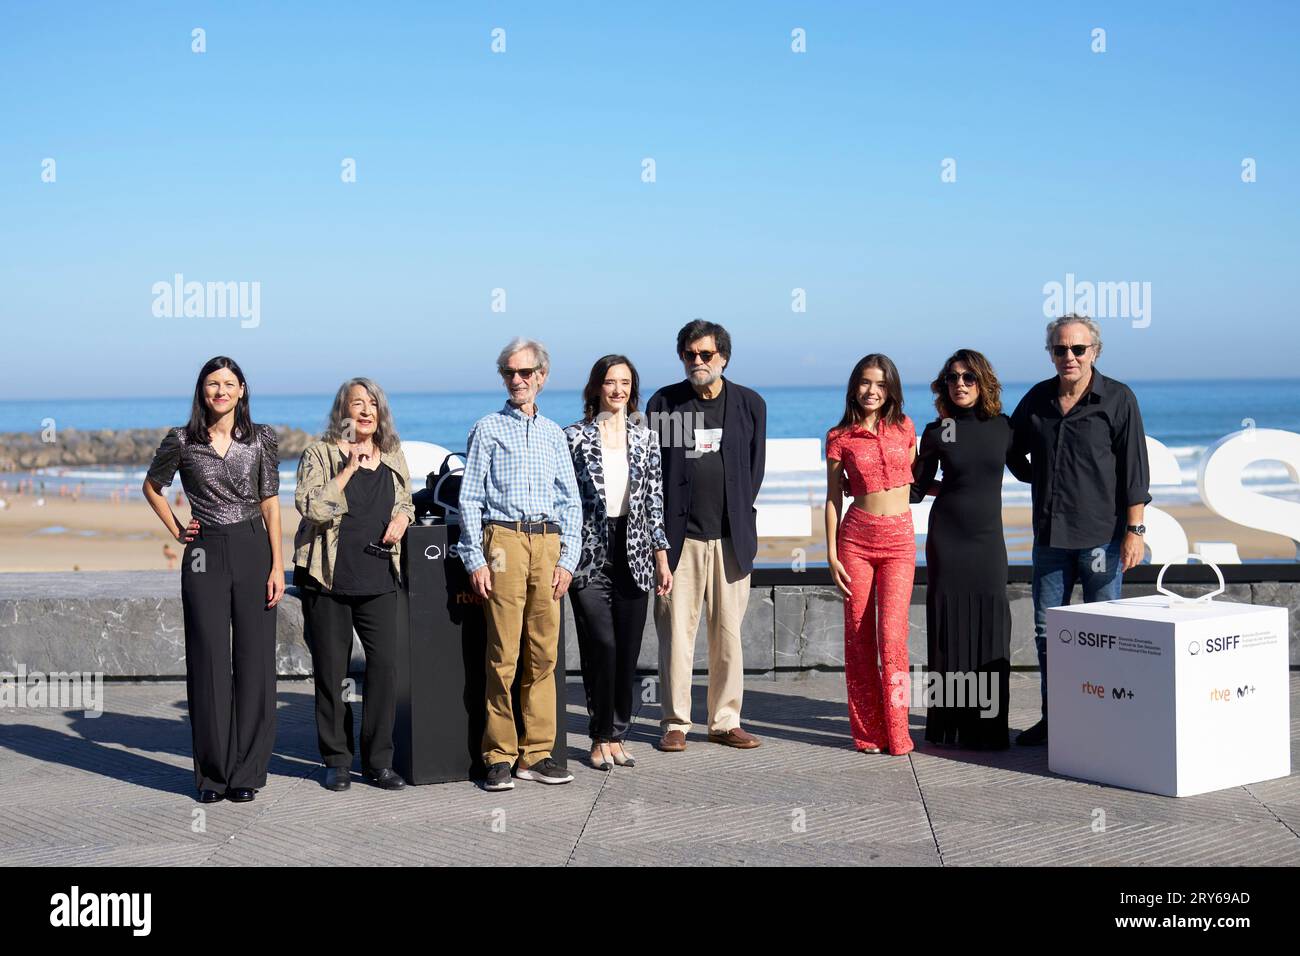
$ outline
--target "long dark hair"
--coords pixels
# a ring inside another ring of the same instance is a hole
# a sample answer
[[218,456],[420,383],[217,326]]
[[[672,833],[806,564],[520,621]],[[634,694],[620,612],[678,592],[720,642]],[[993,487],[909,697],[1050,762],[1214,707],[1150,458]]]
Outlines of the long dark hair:
[[627,365],[631,374],[631,387],[625,410],[629,417],[638,411],[639,403],[639,374],[630,359],[620,354],[608,354],[598,359],[593,366],[587,383],[583,391],[583,421],[588,422],[595,420],[601,409],[601,390],[609,369],[617,365]]
[[960,348],[948,358],[930,387],[935,397],[934,404],[940,418],[952,417],[956,410],[950,403],[946,376],[956,362],[962,362],[976,376],[979,389],[979,397],[974,411],[979,419],[986,420],[1001,413],[1001,385],[990,362],[983,354],[975,350]]
[[902,385],[896,366],[889,357],[881,353],[870,353],[859,360],[850,375],[846,389],[845,408],[843,416],[833,432],[860,424],[866,416],[857,401],[858,384],[867,368],[876,368],[882,372],[883,382],[888,398],[879,415],[880,419],[887,425],[899,425],[904,421]]
[[244,389],[243,395],[236,404],[232,437],[244,444],[251,443],[255,434],[249,407],[249,390],[242,370],[234,360],[225,356],[217,356],[206,362],[198,374],[195,386],[190,418],[186,428],[187,438],[193,443],[210,444],[207,417],[207,408],[204,398],[204,382],[209,375],[220,369],[227,369],[231,371]]

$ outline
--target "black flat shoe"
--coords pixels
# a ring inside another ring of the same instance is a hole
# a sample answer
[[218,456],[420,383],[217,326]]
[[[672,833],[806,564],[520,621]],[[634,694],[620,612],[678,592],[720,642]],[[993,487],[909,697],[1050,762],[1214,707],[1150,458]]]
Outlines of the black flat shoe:
[[218,802],[224,799],[224,795],[218,791],[207,789],[199,791],[198,802],[208,804]]
[[351,784],[350,769],[346,767],[327,767],[324,784],[324,788],[331,791],[339,792],[348,790]]
[[226,793],[226,799],[234,803],[244,803],[253,801],[257,790],[250,788],[229,788]]
[[400,775],[390,768],[386,768],[376,771],[365,771],[364,776],[376,786],[382,789],[393,791],[404,789],[407,784]]
[[1034,746],[1046,744],[1048,740],[1048,723],[1046,717],[1034,725],[1019,734],[1016,739],[1016,744],[1020,746]]

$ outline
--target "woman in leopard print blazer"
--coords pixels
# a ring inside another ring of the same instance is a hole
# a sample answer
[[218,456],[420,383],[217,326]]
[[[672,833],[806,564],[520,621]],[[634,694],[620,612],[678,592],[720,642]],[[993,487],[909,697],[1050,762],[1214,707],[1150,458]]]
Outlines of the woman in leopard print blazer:
[[672,585],[663,515],[662,467],[657,433],[639,421],[639,377],[630,360],[621,355],[605,355],[594,364],[584,394],[584,418],[566,428],[583,507],[582,552],[570,589],[576,625],[592,740],[591,763],[599,770],[635,765],[622,744],[630,725],[636,665],[647,615],[649,591],[667,595]]

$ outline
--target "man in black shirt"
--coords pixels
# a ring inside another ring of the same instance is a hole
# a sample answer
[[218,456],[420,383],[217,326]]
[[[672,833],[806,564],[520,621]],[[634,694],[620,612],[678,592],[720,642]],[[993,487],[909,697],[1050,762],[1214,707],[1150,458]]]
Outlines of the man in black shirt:
[[1040,668],[1043,718],[1016,738],[1019,745],[1043,744],[1047,739],[1046,609],[1067,604],[1076,579],[1081,584],[1085,603],[1119,599],[1123,572],[1143,561],[1144,507],[1150,502],[1148,461],[1143,425],[1136,398],[1129,387],[1100,373],[1093,365],[1102,350],[1099,328],[1090,318],[1071,314],[1048,323],[1046,345],[1059,374],[1032,387],[1010,417],[1016,434],[1013,454],[1031,455],[1034,545],[1032,592],[1035,616],[1035,640]]
[[749,579],[757,549],[755,500],[764,475],[766,405],[757,393],[722,377],[731,355],[730,336],[722,326],[696,319],[678,332],[677,349],[688,378],[658,390],[647,404],[648,426],[659,433],[663,467],[665,529],[669,543],[669,563],[674,575],[671,594],[656,598],[655,618],[659,641],[662,751],[684,751],[690,725],[691,687],[695,640],[702,608],[706,609],[709,652],[708,722],[709,740],[739,748],[758,747],[759,739],[740,728],[743,669],[740,629],[750,592]]

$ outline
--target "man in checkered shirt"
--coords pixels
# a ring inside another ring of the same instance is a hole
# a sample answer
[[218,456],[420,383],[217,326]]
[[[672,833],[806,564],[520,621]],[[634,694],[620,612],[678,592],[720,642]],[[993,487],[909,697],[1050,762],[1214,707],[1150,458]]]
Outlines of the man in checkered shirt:
[[[559,424],[541,415],[536,402],[549,370],[549,356],[542,343],[517,337],[501,351],[497,364],[509,397],[501,409],[479,419],[469,433],[467,458],[459,499],[462,527],[457,550],[469,575],[473,591],[482,598],[487,627],[486,681],[487,719],[482,748],[488,771],[485,790],[512,790],[511,767],[518,778],[559,785],[574,779],[550,757],[556,734],[556,666],[561,625],[560,600],[567,590],[580,557],[582,514],[580,498],[568,443]],[[518,736],[510,691],[518,668],[523,670],[519,684],[524,733]]]

